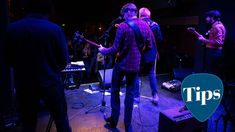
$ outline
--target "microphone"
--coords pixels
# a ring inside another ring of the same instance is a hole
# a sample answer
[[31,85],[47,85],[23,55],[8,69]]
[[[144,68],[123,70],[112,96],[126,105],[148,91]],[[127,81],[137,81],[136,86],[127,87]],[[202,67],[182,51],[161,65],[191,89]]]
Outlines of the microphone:
[[73,40],[72,42],[78,44],[79,45],[82,41],[82,37],[80,37],[84,35],[82,34],[78,31],[77,31],[74,33]]
[[74,34],[73,38],[73,42],[77,42],[79,33],[79,31],[76,31]]
[[110,23],[114,24],[123,19],[122,18],[120,15],[119,17],[115,19]]
[[121,20],[122,20],[122,18],[120,15],[119,17],[113,20],[108,27],[102,36],[101,36],[97,39],[100,40],[104,37],[107,37],[109,33],[113,26]]

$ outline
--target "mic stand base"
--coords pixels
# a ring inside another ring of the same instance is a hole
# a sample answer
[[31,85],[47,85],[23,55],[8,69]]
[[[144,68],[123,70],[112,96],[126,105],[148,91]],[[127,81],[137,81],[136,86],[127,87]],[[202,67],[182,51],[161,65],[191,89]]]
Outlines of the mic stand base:
[[[101,107],[100,111],[104,113],[105,112],[105,108],[110,108],[106,105],[105,98],[105,91],[106,93],[105,86],[105,79],[106,63],[106,55],[104,55],[104,67],[103,71],[104,70],[103,85],[103,89],[101,91],[103,95],[102,99],[101,104],[99,104],[95,106],[92,108],[88,109],[85,113],[86,114],[91,111],[91,110],[96,109],[100,107]],[[101,37],[99,37],[99,41],[102,37],[104,40],[104,46],[107,46],[107,38],[109,37],[109,33],[112,28],[114,24],[115,23],[112,23]]]
[[[104,113],[106,108],[110,109],[111,108],[107,106],[105,100],[103,99],[100,104],[97,105],[89,109],[84,113],[87,114],[91,111],[95,109],[101,108],[100,109],[100,110],[103,114]],[[105,96],[105,91],[103,91],[103,96]]]

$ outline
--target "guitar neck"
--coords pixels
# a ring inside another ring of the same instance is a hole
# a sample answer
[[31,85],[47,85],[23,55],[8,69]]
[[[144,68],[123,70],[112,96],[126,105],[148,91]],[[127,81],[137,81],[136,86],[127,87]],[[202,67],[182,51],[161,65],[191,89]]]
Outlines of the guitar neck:
[[96,43],[84,38],[85,41],[92,45],[97,46],[95,47],[100,47],[100,45]]
[[193,32],[196,36],[200,36],[201,34],[200,35],[197,31],[193,31]]
[[201,34],[196,31],[195,28],[191,27],[188,27],[187,30],[191,32],[198,37],[201,35]]

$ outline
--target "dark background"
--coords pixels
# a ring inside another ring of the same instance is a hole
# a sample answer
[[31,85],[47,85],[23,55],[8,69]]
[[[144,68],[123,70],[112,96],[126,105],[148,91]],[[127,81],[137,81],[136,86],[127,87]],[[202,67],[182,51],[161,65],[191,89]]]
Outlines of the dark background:
[[[152,19],[157,22],[161,27],[163,35],[163,41],[162,48],[160,49],[160,59],[157,66],[157,74],[168,73],[172,73],[175,68],[184,69],[192,69],[196,72],[200,72],[202,68],[203,49],[192,34],[185,29],[190,26],[195,27],[201,34],[205,34],[206,30],[206,27],[203,15],[206,11],[213,9],[218,9],[222,14],[222,21],[227,29],[226,41],[223,48],[224,58],[224,72],[228,80],[235,80],[235,52],[234,48],[235,36],[235,18],[234,16],[235,4],[234,0],[88,0],[84,1],[80,0],[55,0],[55,13],[51,20],[52,21],[63,27],[67,38],[73,38],[74,32],[78,30],[84,33],[85,37],[94,38],[93,40],[99,42],[96,38],[98,38],[104,34],[104,32],[111,22],[113,20],[120,16],[119,12],[122,6],[128,2],[134,2],[138,8],[145,6],[149,8],[152,12]],[[9,71],[5,69],[3,45],[5,36],[5,30],[8,24],[9,23],[21,18],[24,14],[23,0],[0,0],[0,77],[0,117],[4,114],[1,113],[10,113],[13,98],[9,95],[14,93],[12,84],[10,84],[10,78]],[[111,43],[115,33],[115,29],[114,27],[108,39]],[[0,127],[2,122],[0,118]]]
[[[53,21],[63,27],[67,37],[72,38],[75,31],[80,31],[87,37],[95,40],[103,34],[111,22],[113,20],[120,16],[120,10],[123,5],[129,2],[132,2],[136,4],[138,8],[144,6],[149,8],[152,12],[152,19],[160,24],[164,38],[161,50],[159,49],[161,54],[157,72],[162,73],[171,72],[174,67],[188,67],[192,68],[196,71],[200,71],[202,68],[202,64],[203,52],[202,48],[193,35],[186,30],[189,26],[195,27],[202,35],[207,31],[204,19],[204,12],[213,9],[218,9],[222,15],[222,20],[227,30],[227,39],[229,43],[228,50],[231,46],[233,47],[235,39],[235,18],[233,15],[235,4],[234,0],[121,0],[88,0],[84,1],[64,0],[55,0],[55,13],[51,19]],[[8,2],[9,10],[9,22],[13,21],[22,17],[24,13],[23,0],[7,0],[11,3]],[[115,33],[115,29],[114,27],[111,33],[110,31],[109,41],[112,42]],[[227,62],[231,61],[232,55],[228,54],[229,58]]]

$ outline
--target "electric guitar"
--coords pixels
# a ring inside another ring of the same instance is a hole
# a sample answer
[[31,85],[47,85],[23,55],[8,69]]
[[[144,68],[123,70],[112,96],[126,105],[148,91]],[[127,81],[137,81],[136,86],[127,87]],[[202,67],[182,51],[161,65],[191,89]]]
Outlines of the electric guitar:
[[98,44],[85,38],[83,35],[79,34],[78,30],[77,32],[76,30],[74,37],[75,39],[76,37],[76,40],[84,41],[94,46],[99,48],[100,46],[100,44]]
[[[75,33],[77,38],[80,40],[82,40],[98,48],[100,47],[100,44],[98,44],[85,38],[84,37],[84,36],[78,33],[78,31]],[[120,55],[119,51],[116,55],[115,60],[114,58],[115,62],[119,60],[120,56]],[[102,54],[101,53],[101,55],[102,55]]]
[[198,37],[202,35],[201,34],[197,32],[195,28],[191,27],[189,27],[186,29],[190,32],[191,32]]
[[[197,36],[195,37],[200,37],[201,35],[201,34],[197,32],[195,28],[191,27],[188,27],[187,29],[188,31],[193,33],[193,34]],[[201,43],[201,45],[205,47],[207,45],[205,43]],[[210,31],[206,32],[209,33],[209,32]]]

